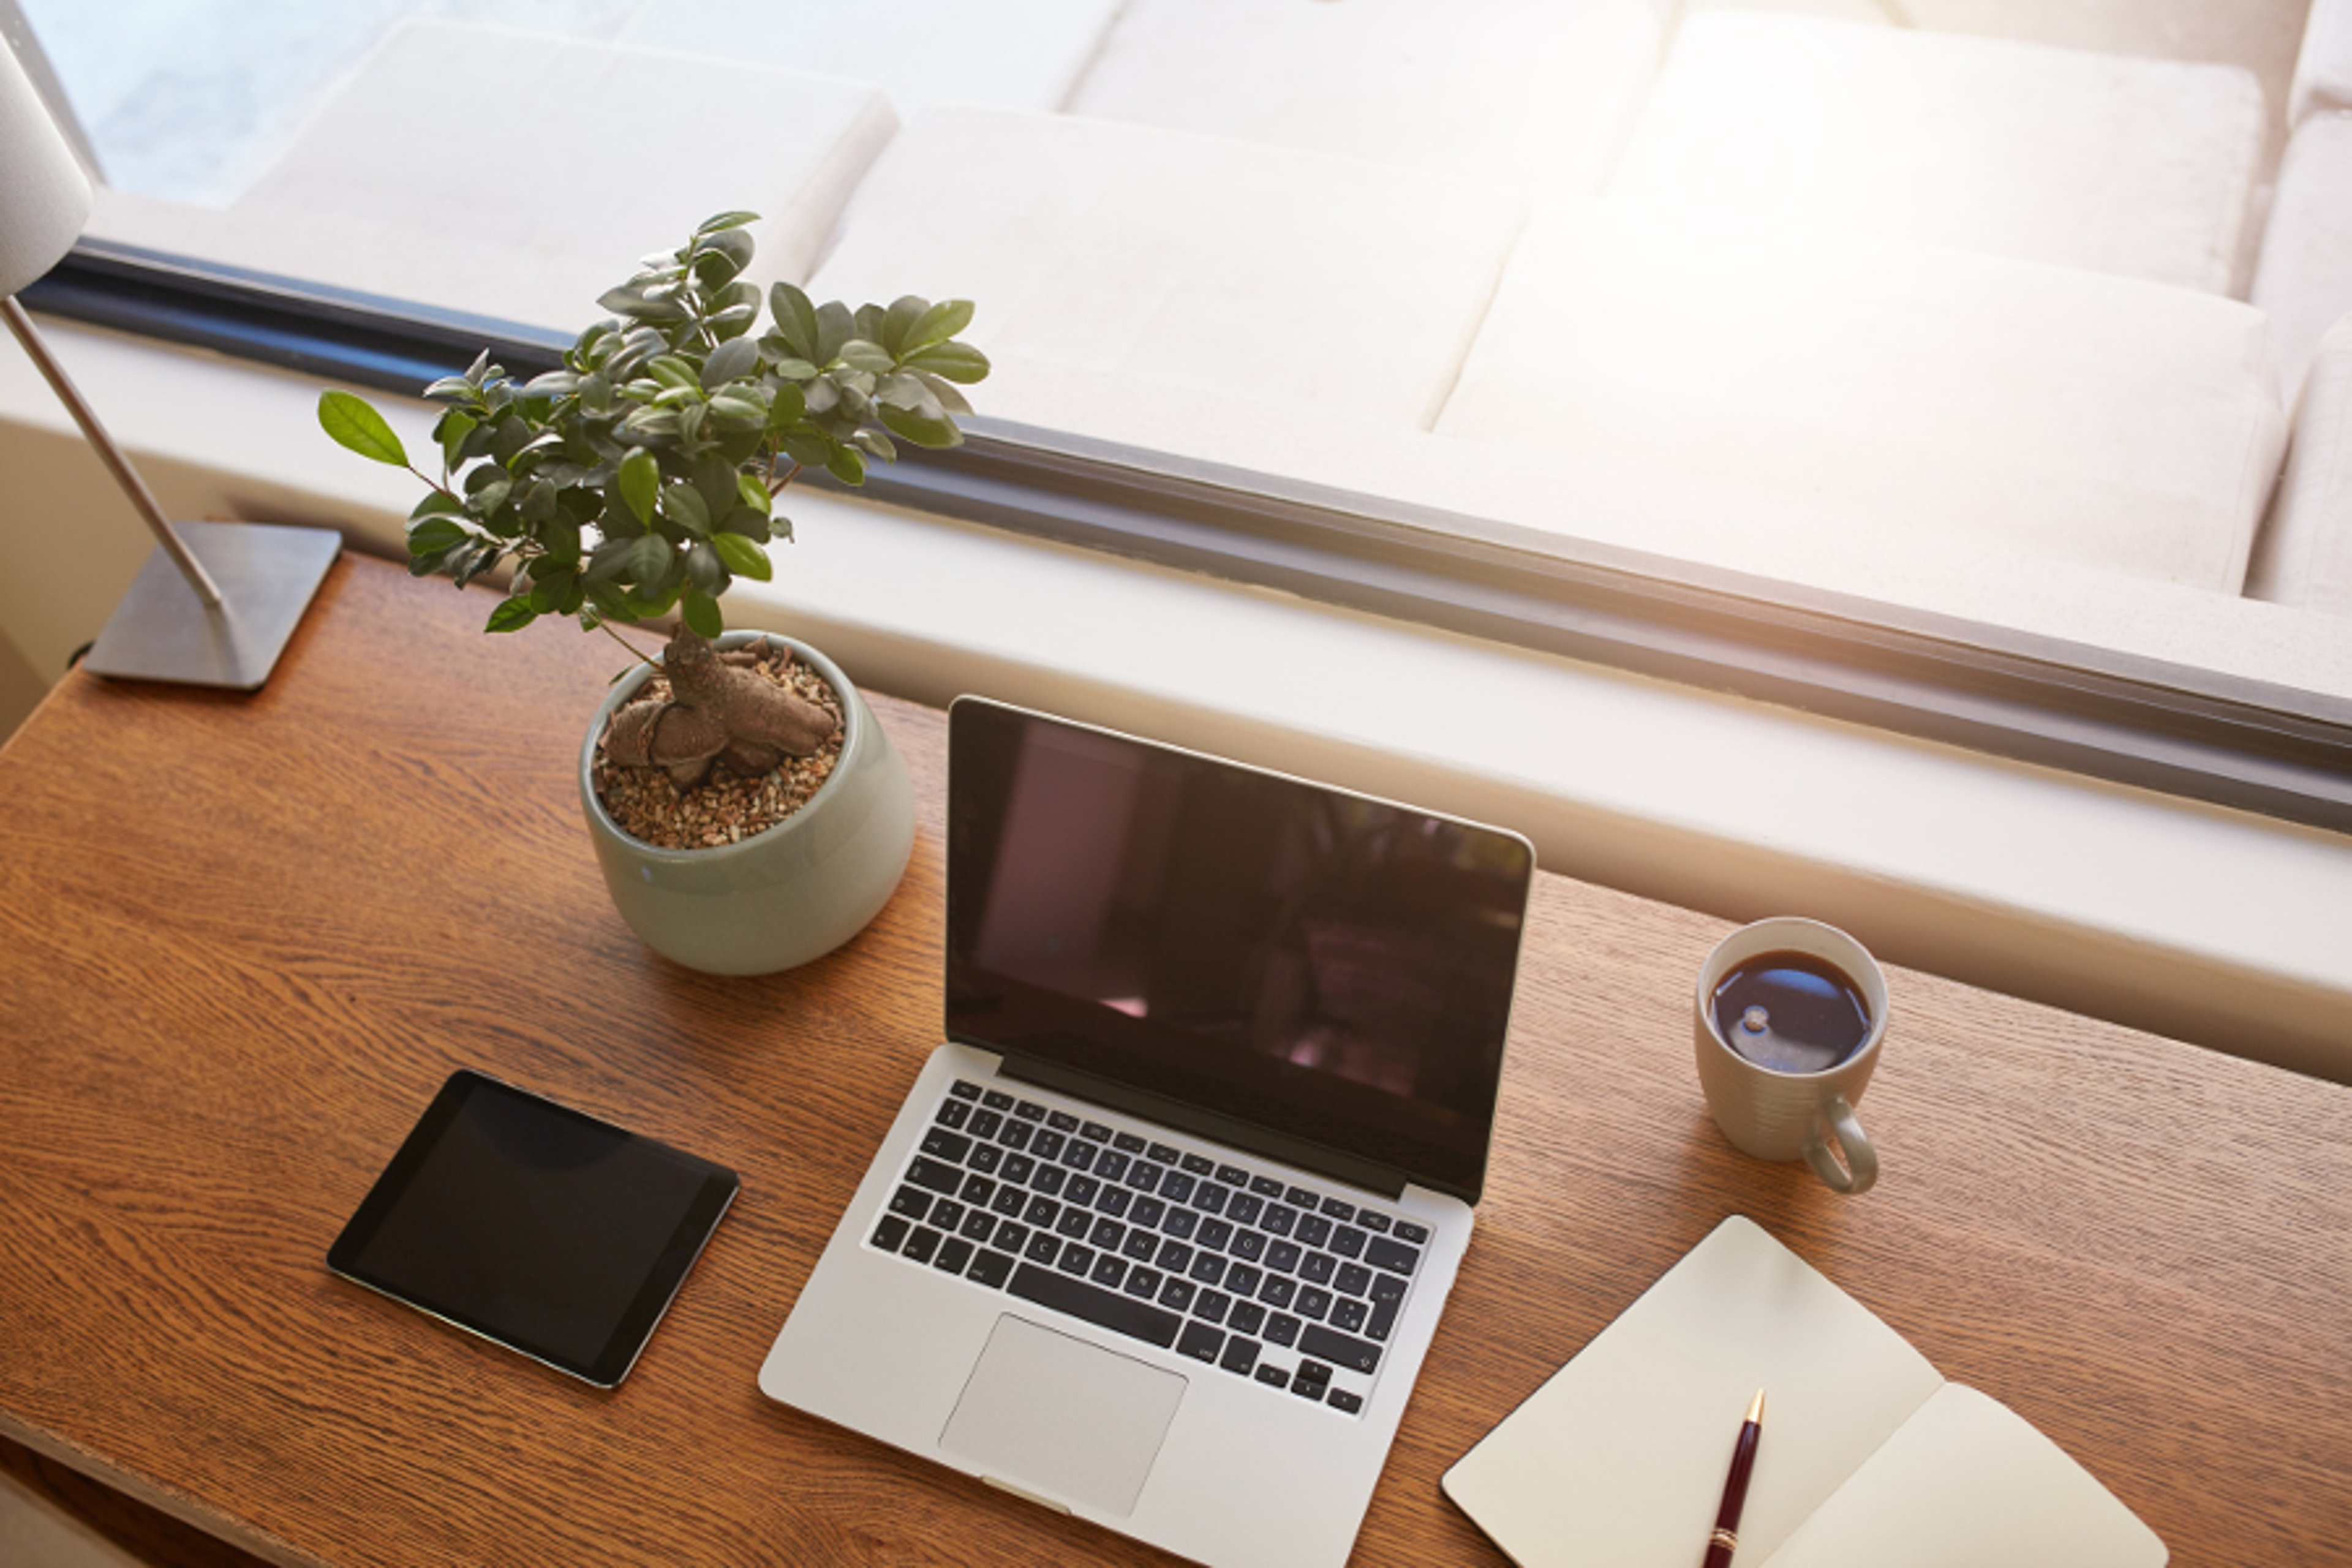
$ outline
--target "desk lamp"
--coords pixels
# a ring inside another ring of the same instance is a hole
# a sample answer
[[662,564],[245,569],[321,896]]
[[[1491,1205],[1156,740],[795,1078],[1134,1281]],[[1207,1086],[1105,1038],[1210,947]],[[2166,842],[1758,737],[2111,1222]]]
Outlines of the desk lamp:
[[159,542],[82,663],[102,675],[252,689],[264,684],[341,546],[333,531],[248,524],[191,523],[184,535],[167,520],[152,494],[47,349],[15,295],[50,269],[71,248],[92,208],[91,186],[13,50],[0,41],[0,312]]

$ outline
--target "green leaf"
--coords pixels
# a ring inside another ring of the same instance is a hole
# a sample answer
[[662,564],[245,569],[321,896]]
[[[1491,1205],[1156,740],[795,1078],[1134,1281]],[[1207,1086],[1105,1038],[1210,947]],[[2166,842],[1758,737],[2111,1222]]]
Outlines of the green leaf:
[[828,471],[842,483],[852,486],[862,486],[866,476],[865,464],[860,454],[854,448],[845,446],[836,446],[828,456],[824,465]]
[[929,309],[929,301],[908,294],[895,300],[884,314],[876,340],[896,358],[908,351],[909,332]]
[[779,281],[771,288],[769,298],[774,333],[795,358],[814,363],[824,357],[818,353],[819,328],[816,310],[805,293],[789,282]]
[[759,214],[742,210],[732,210],[710,217],[698,226],[694,236],[698,238],[727,230],[740,228],[761,219]]
[[829,301],[815,308],[814,353],[804,355],[821,365],[828,365],[841,353],[843,346],[856,334],[856,322],[847,306],[839,301]]
[[484,628],[487,633],[508,633],[519,630],[531,623],[541,614],[525,598],[509,597],[501,601],[493,610]]
[[618,473],[618,484],[624,500],[640,523],[650,526],[654,517],[660,483],[658,464],[652,453],[642,447],[636,447],[622,461]]
[[910,353],[904,363],[908,368],[929,372],[949,381],[966,384],[980,382],[989,374],[990,365],[986,356],[975,348],[958,342],[942,342]]
[[694,364],[674,354],[663,354],[650,361],[645,368],[649,375],[668,389],[690,388],[699,390],[701,382]]
[[967,328],[973,318],[975,307],[970,300],[950,300],[929,307],[907,331],[898,349],[902,356],[945,342]]
[[647,534],[632,541],[627,547],[621,575],[642,587],[659,583],[670,571],[676,559],[674,548],[667,541],[656,534]]
[[773,568],[766,551],[751,540],[737,533],[720,532],[712,537],[710,543],[719,558],[730,572],[755,581],[765,582],[772,579]]
[[699,536],[709,534],[711,520],[709,508],[696,487],[684,481],[672,481],[662,488],[660,494],[660,510],[662,514],[689,532]]
[[761,363],[757,341],[737,336],[720,344],[706,360],[700,373],[700,385],[714,392],[727,384],[756,372]]
[[729,585],[729,574],[722,559],[709,542],[698,542],[684,551],[683,563],[690,589],[689,599],[695,593],[714,599],[724,593]]
[[943,416],[936,419],[928,418],[917,412],[885,405],[880,411],[881,423],[891,432],[919,447],[936,449],[952,448],[962,444],[963,437],[955,425]]
[[689,590],[684,596],[681,613],[685,624],[705,638],[717,638],[724,632],[724,621],[719,605],[714,599],[698,591]]
[[446,553],[454,546],[471,538],[470,531],[453,518],[443,514],[425,519],[410,528],[407,534],[408,548],[412,556],[438,556]]
[[772,511],[772,499],[765,484],[751,473],[742,473],[736,476],[738,491],[742,504],[764,517]]
[[887,350],[869,340],[858,338],[850,340],[841,347],[838,357],[841,363],[853,370],[878,375],[889,373],[896,368],[897,362]]
[[366,458],[395,467],[408,467],[408,459],[401,441],[383,416],[368,402],[348,392],[332,389],[321,393],[318,415],[322,428],[335,442]]

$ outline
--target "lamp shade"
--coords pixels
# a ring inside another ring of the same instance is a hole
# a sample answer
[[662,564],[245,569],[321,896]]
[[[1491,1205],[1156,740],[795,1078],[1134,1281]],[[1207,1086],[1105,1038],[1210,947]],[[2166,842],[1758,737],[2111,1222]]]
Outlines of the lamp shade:
[[0,297],[11,297],[54,268],[78,239],[91,211],[93,196],[88,178],[13,49],[0,39]]

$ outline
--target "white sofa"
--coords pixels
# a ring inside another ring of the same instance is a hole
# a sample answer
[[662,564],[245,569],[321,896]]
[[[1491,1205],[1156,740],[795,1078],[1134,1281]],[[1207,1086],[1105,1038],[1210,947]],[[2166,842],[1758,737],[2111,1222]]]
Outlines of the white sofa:
[[2297,400],[2288,460],[2250,570],[2247,591],[2253,597],[2352,616],[2352,314],[2337,321],[2320,343]]
[[2277,337],[2283,396],[2293,402],[2323,335],[2352,308],[2352,110],[2323,110],[2306,116],[2294,129],[2281,162],[2249,297],[2272,318]]
[[2333,110],[2352,110],[2352,0],[2311,0],[2287,105],[2287,122],[2292,129],[2313,113]]

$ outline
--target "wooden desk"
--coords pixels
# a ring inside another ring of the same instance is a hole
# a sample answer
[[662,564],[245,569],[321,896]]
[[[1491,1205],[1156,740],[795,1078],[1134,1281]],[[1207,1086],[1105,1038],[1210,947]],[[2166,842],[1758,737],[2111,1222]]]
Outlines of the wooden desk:
[[[942,724],[936,711],[877,703],[914,769],[925,820],[907,881],[877,923],[844,951],[794,974],[715,982],[652,958],[611,911],[577,816],[572,759],[614,650],[553,627],[499,640],[478,634],[488,601],[358,560],[339,567],[267,690],[252,698],[69,678],[0,755],[0,1432],[278,1561],[392,1565],[1147,1563],[1164,1558],[763,1401],[754,1373],[940,1024]],[[1901,971],[1888,1054],[1864,1111],[1885,1154],[1879,1189],[1856,1200],[1732,1152],[1706,1118],[1689,1058],[1686,988],[1721,922],[1549,876],[1538,889],[1505,1089],[1496,1169],[1458,1289],[1361,1536],[1357,1561],[1402,1568],[1501,1561],[1438,1492],[1440,1472],[1728,1212],[1748,1212],[1909,1337],[1946,1373],[2008,1402],[2084,1462],[2192,1565],[2352,1560],[2352,1091]],[[600,1394],[331,1278],[323,1252],[439,1081],[472,1064],[739,1167],[743,1194],[635,1371],[617,1394]]]

